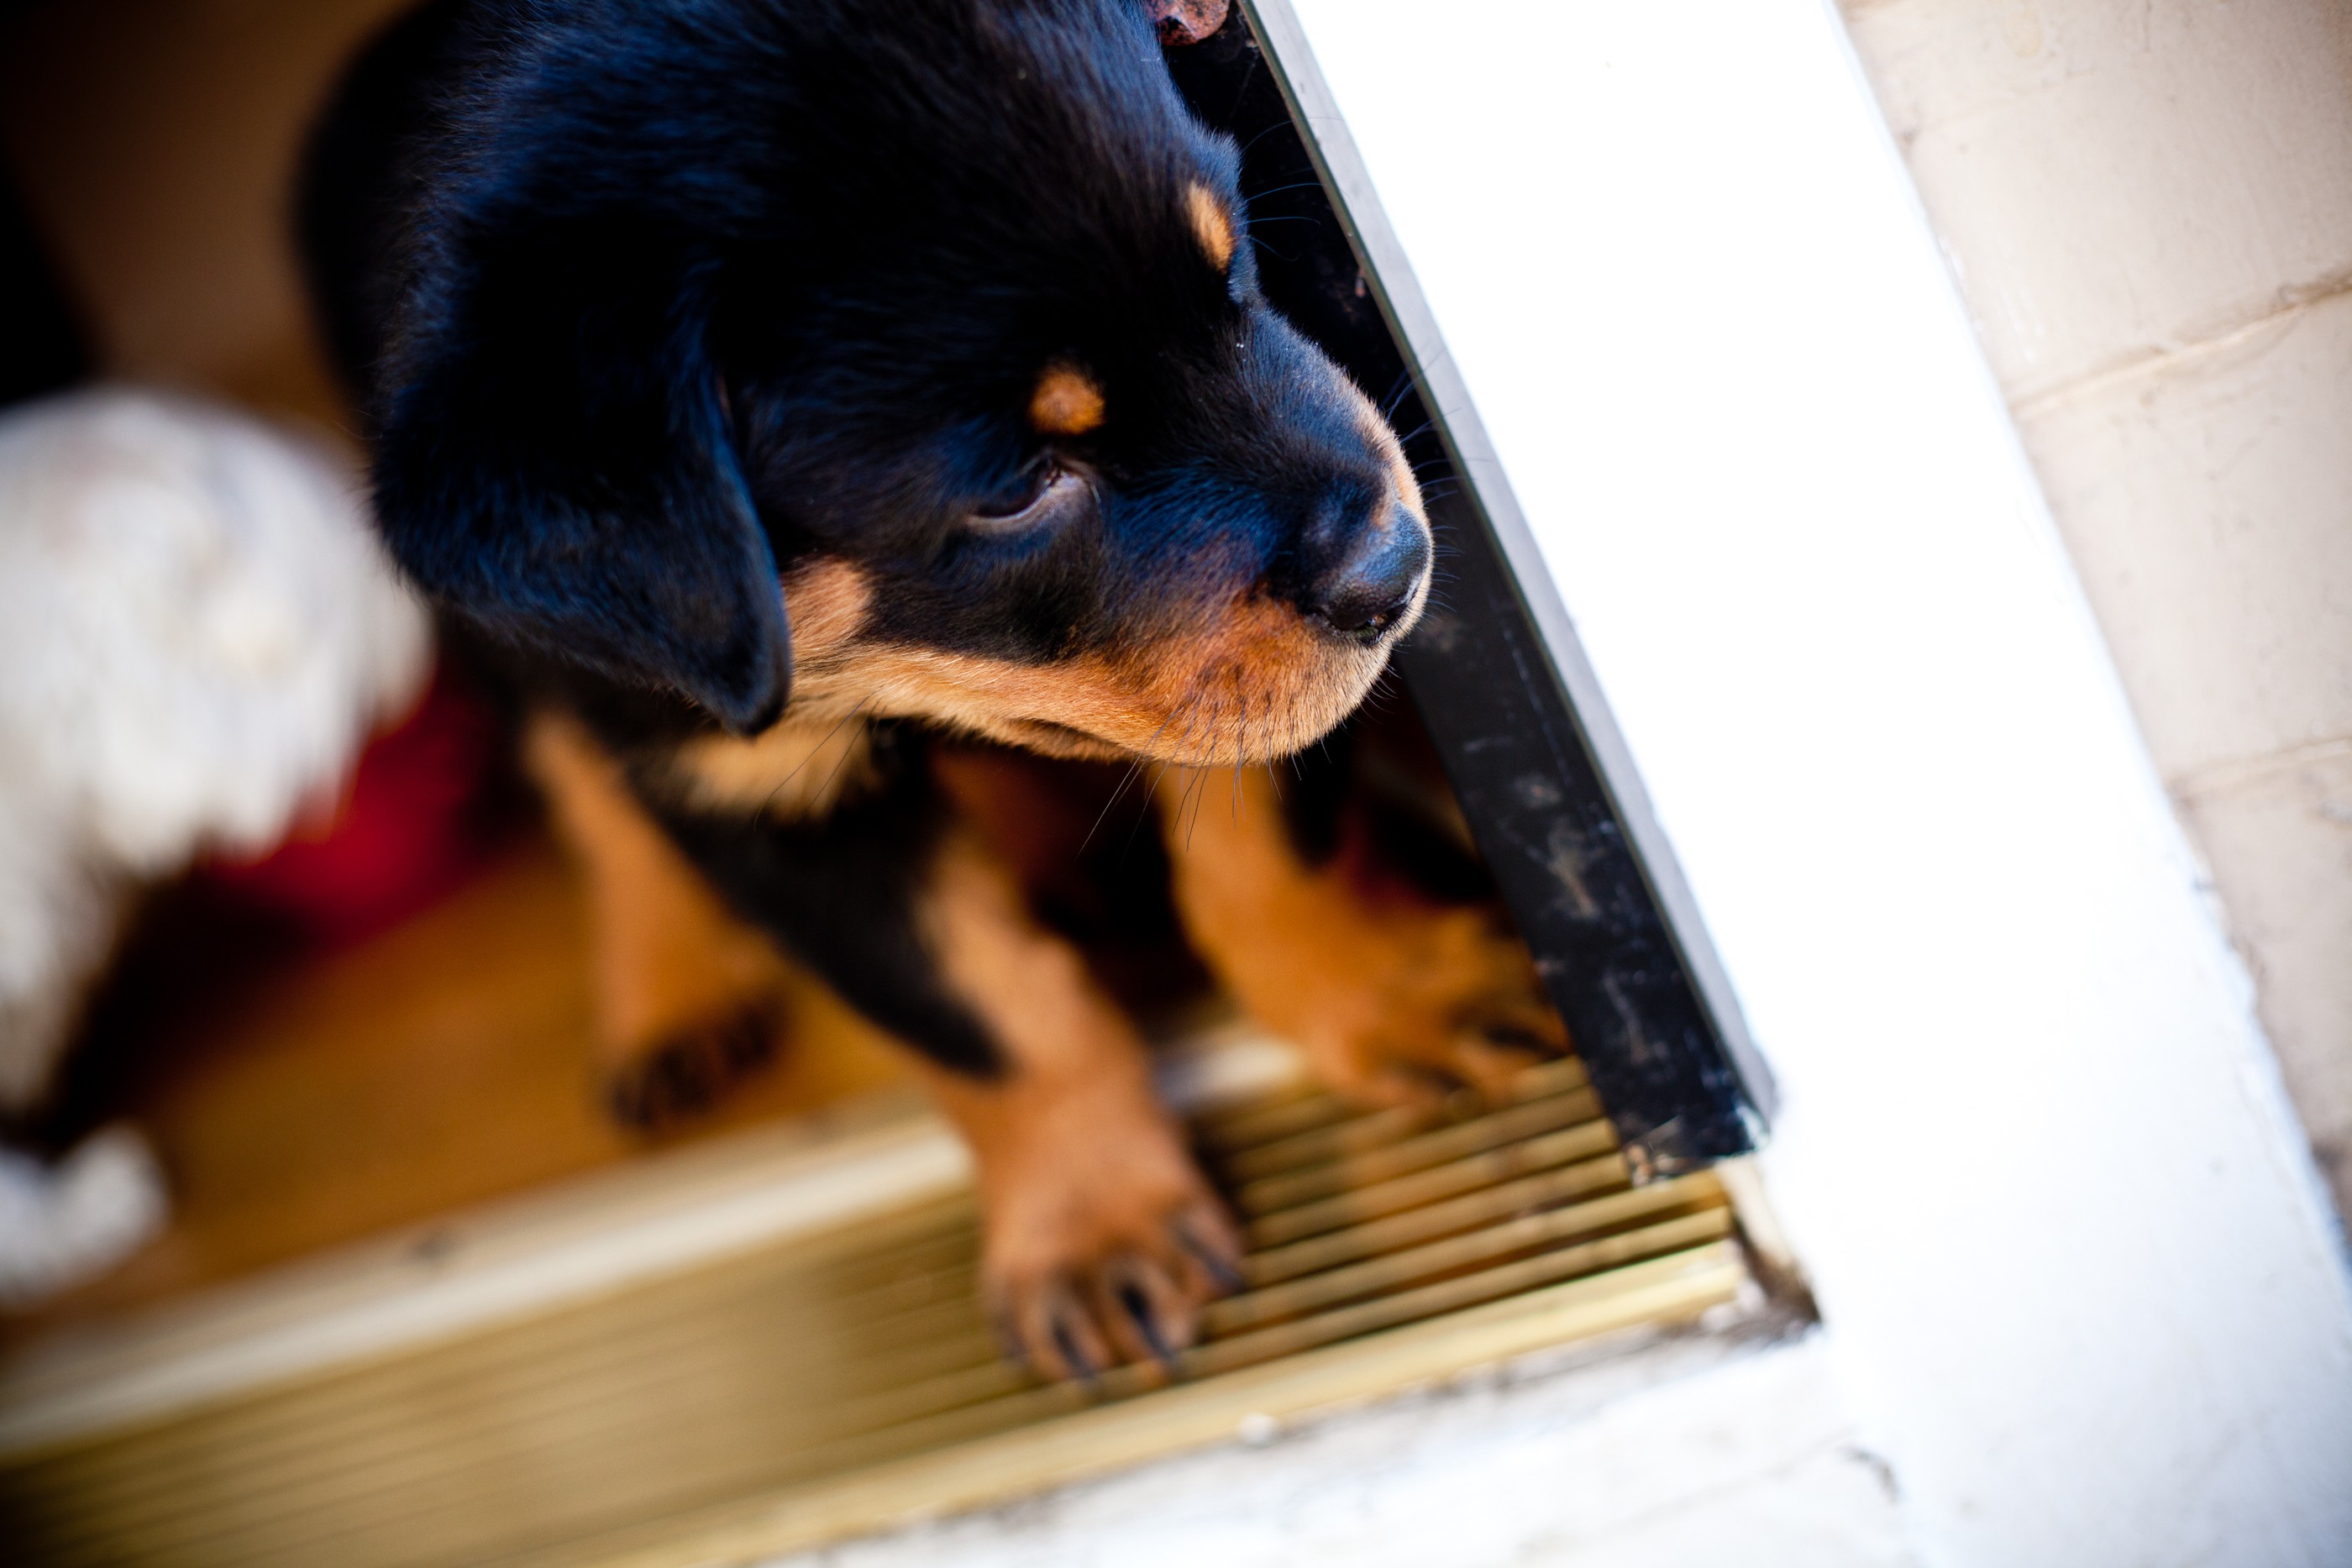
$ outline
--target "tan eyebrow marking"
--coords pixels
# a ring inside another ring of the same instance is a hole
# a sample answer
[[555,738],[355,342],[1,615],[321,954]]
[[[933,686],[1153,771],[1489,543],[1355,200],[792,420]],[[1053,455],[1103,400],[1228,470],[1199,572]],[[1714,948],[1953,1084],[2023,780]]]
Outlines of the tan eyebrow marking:
[[1215,267],[1222,271],[1229,266],[1236,243],[1233,224],[1223,204],[1204,184],[1195,181],[1188,184],[1185,193],[1187,214],[1198,241]]
[[1101,387],[1086,372],[1065,362],[1049,365],[1040,378],[1027,409],[1033,426],[1042,434],[1066,436],[1081,435],[1102,425],[1105,416],[1105,400]]

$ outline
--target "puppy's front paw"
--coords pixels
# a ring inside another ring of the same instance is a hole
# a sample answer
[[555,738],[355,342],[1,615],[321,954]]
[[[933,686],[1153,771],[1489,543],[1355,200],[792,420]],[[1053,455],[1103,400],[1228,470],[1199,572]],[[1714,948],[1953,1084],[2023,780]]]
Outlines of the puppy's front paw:
[[605,1104],[611,1116],[625,1127],[642,1134],[659,1133],[713,1107],[737,1083],[767,1064],[775,1055],[776,1021],[767,1009],[747,1006],[705,1021],[677,1029],[644,1047],[607,1071],[604,1087]]
[[1007,1354],[1049,1377],[1089,1379],[1116,1363],[1156,1364],[1172,1373],[1178,1354],[1195,1342],[1202,1307],[1238,1285],[1241,1247],[1234,1227],[1162,1115],[1153,1107],[1147,1111],[1060,1117],[1064,1134],[982,1146],[982,1190],[986,1226],[982,1274],[987,1304]]
[[1159,784],[1179,905],[1190,936],[1240,1006],[1268,1030],[1302,1047],[1324,1080],[1344,1093],[1378,1103],[1434,1099],[1465,1085],[1499,1095],[1531,1061],[1569,1050],[1568,1032],[1549,1003],[1532,962],[1496,904],[1441,902],[1388,862],[1365,816],[1343,813],[1337,847],[1318,864],[1307,863],[1294,839],[1270,768],[1178,776]]
[[1564,1027],[1546,998],[1526,949],[1505,929],[1498,915],[1484,906],[1441,906],[1393,896],[1377,904],[1351,901],[1331,910],[1325,940],[1301,943],[1286,976],[1268,974],[1240,998],[1264,1022],[1300,1045],[1322,1077],[1343,1093],[1381,1104],[1430,1099],[1463,1086],[1499,1095],[1531,1061],[1565,1052],[1570,1045]]

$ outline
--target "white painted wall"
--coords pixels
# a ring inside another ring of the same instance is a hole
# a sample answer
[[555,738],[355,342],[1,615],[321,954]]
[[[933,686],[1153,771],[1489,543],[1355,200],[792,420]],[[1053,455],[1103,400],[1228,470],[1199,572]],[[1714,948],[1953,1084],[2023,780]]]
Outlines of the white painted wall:
[[2156,0],[2128,7],[2103,0],[1845,0],[1850,30],[1958,277],[2176,809],[2209,862],[2289,1087],[2343,1213],[2352,1213],[2352,7],[2338,0]]
[[2197,873],[1910,183],[1831,11],[1821,0],[1687,0],[1684,3],[1300,0],[1298,11],[1585,643],[1786,1100],[1767,1176],[1823,1302],[1836,1368],[1872,1441],[1890,1458],[1930,1560],[1966,1564],[2331,1564],[2352,1561],[2352,1311],[2342,1256],[2236,962],[2200,899]]

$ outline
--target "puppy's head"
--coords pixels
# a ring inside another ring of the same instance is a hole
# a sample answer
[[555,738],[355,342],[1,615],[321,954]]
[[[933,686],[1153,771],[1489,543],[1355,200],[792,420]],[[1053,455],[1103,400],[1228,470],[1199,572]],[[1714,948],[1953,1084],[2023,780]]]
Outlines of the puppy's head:
[[691,697],[733,730],[760,728],[784,705],[925,718],[1048,751],[1218,762],[1277,756],[1314,740],[1357,704],[1425,598],[1432,545],[1411,473],[1376,409],[1260,298],[1234,148],[1189,119],[1160,63],[1142,0],[677,0],[655,9],[588,2],[571,8],[492,5],[452,67],[419,196],[377,402],[379,510],[410,571],[497,632]]

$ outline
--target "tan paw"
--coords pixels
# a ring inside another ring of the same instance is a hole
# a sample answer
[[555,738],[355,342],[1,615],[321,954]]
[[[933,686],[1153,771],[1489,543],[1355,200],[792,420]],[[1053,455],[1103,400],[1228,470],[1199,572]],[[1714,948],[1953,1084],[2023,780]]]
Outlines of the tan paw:
[[1394,899],[1359,904],[1334,917],[1345,940],[1316,944],[1286,982],[1276,981],[1243,998],[1263,1020],[1301,1047],[1320,1076],[1343,1093],[1380,1104],[1433,1099],[1465,1086],[1497,1095],[1533,1061],[1566,1052],[1570,1040],[1522,946],[1508,934],[1496,913],[1484,907],[1442,907]]
[[1241,1251],[1238,1232],[1159,1111],[1099,1103],[1055,1106],[1013,1135],[978,1143],[985,1228],[982,1270],[984,1297],[1007,1354],[1049,1377],[1087,1379],[1118,1363],[1157,1364],[1173,1373],[1177,1354],[1195,1343],[1202,1308],[1238,1285]]
[[1531,961],[1496,905],[1437,903],[1384,862],[1362,815],[1344,817],[1339,843],[1328,860],[1311,865],[1297,853],[1270,769],[1195,774],[1160,786],[1176,898],[1189,936],[1242,1009],[1270,1031],[1299,1045],[1324,1080],[1345,1093],[1378,1103],[1435,1098],[1465,1084],[1494,1094],[1531,1061],[1569,1050],[1568,1033],[1548,1001]]
[[604,1103],[614,1121],[636,1133],[650,1134],[666,1131],[716,1106],[734,1086],[774,1060],[777,1027],[771,1011],[748,1005],[704,1023],[675,1030],[635,1052],[607,1071],[604,1082]]

